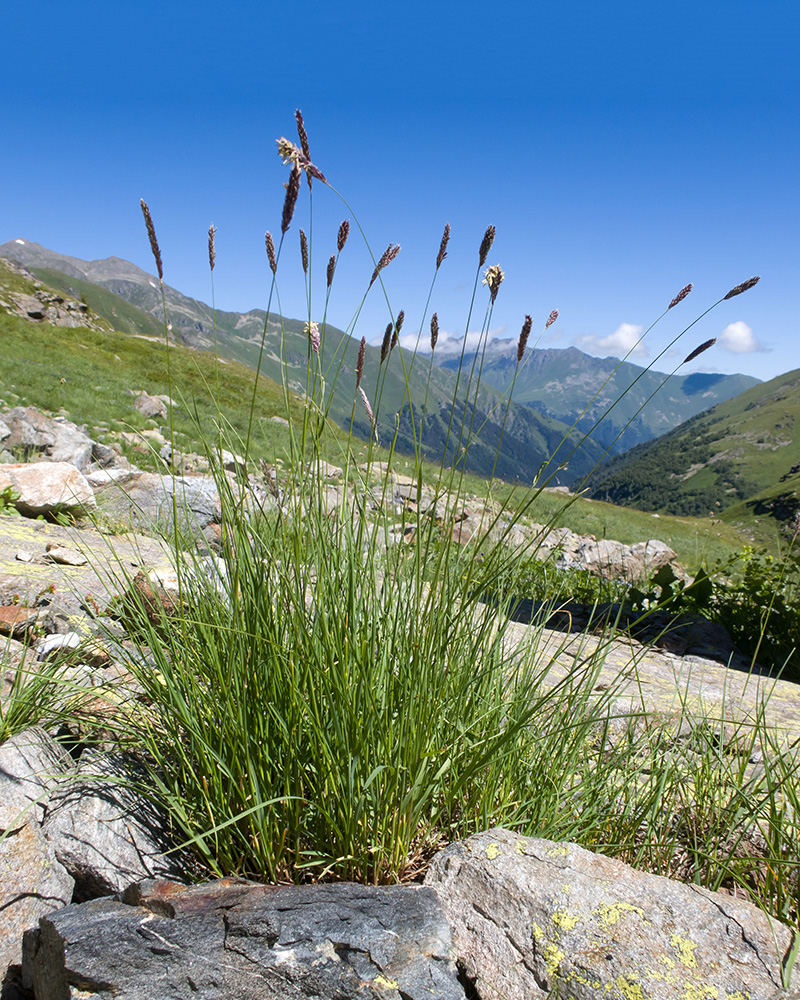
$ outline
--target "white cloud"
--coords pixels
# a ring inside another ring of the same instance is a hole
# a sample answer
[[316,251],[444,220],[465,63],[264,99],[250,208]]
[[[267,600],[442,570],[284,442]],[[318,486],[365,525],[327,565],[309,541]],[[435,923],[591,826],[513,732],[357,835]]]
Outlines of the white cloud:
[[[440,329],[436,346],[436,355],[461,353],[462,348],[463,335]],[[430,353],[430,330],[426,328],[419,339],[417,333],[401,334],[399,342],[404,350],[413,351],[417,348],[420,353]],[[479,331],[469,332],[466,337],[466,353],[474,352],[480,348],[486,336],[488,343],[500,338],[506,327],[499,327],[485,334]]]
[[767,350],[753,334],[751,327],[742,321],[736,321],[725,328],[720,336],[720,343],[723,348],[733,353],[753,353]]
[[644,344],[639,342],[643,329],[641,325],[623,323],[611,335],[601,338],[593,335],[576,338],[575,344],[588,352],[604,356],[625,356],[630,352],[632,357],[646,357],[648,352]]

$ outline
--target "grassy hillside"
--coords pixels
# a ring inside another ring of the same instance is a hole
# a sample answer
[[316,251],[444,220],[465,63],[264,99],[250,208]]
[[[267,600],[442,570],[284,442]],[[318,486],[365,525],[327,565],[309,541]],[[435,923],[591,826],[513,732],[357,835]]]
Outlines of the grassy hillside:
[[[462,379],[454,408],[457,374],[434,365],[429,379],[426,359],[401,359],[399,351],[393,351],[383,366],[379,347],[366,346],[364,387],[376,411],[380,443],[388,445],[396,435],[396,450],[412,455],[418,442],[424,400],[428,398],[421,452],[430,461],[453,464],[462,453],[459,426],[471,427],[471,445],[465,457],[467,469],[487,477],[492,474],[529,484],[542,472],[567,485],[580,480],[599,462],[603,448],[557,419],[513,403],[507,416],[502,393],[485,383],[467,400],[467,378]],[[216,350],[220,357],[250,366],[277,382],[284,376],[292,393],[304,395],[310,347],[302,321],[270,315],[261,352],[266,313],[258,309],[245,313],[213,312],[210,306],[165,285],[168,315],[175,333],[185,344],[206,350],[214,347],[213,328],[216,320]],[[163,338],[161,297],[156,282],[145,271],[117,258],[88,262],[60,255],[32,243],[3,245],[1,249],[30,268],[43,280],[80,297],[118,330]],[[355,407],[355,371],[359,342],[340,330],[330,325],[322,330],[322,355],[326,384],[326,408],[332,420],[367,440],[373,431],[360,400]]]
[[[766,492],[765,501],[774,490],[777,496],[791,491],[788,487],[780,488],[781,478],[792,475],[792,469],[800,460],[800,370],[795,370],[749,390],[688,421],[656,441],[638,447],[606,464],[590,479],[592,496],[640,509],[686,515],[719,514],[731,508],[754,511],[756,506],[742,508],[742,503]],[[762,505],[762,515],[778,522],[790,508],[774,503],[769,511]],[[756,514],[744,517],[751,525]]]

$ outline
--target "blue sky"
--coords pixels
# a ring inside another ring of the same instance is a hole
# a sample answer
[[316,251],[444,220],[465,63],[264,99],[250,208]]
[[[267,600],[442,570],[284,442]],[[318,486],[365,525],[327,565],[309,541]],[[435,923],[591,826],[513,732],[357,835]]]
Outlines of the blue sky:
[[[405,309],[408,335],[419,328],[444,222],[452,224],[451,246],[432,295],[445,338],[464,334],[480,239],[489,223],[498,233],[489,258],[506,272],[489,326],[495,336],[516,337],[527,312],[540,330],[553,307],[561,314],[539,346],[576,346],[601,356],[623,353],[687,281],[694,292],[650,334],[633,359],[645,364],[705,308],[751,274],[763,275],[757,288],[714,309],[656,366],[665,371],[703,340],[717,336],[718,344],[685,370],[744,371],[765,379],[800,365],[799,71],[800,11],[795,0],[645,3],[611,0],[509,3],[301,3],[122,0],[31,2],[4,10],[4,92],[0,113],[5,149],[0,168],[0,241],[21,237],[88,260],[117,254],[153,271],[138,198],[151,206],[164,258],[165,280],[187,294],[210,301],[205,230],[217,224],[216,306],[240,311],[266,304],[269,277],[263,245],[264,229],[278,233],[286,172],[276,153],[275,139],[294,136],[294,108],[303,109],[314,160],[351,207],[320,183],[314,186],[312,221],[305,185],[279,270],[281,311],[294,317],[307,314],[297,238],[299,224],[312,231],[316,274],[311,313],[321,315],[325,267],[341,218],[358,219],[377,257],[391,241],[403,250],[384,275],[388,300],[373,286],[353,333],[379,340],[392,310]],[[373,266],[356,231],[340,261],[328,314],[332,323],[347,328],[360,302]],[[485,304],[484,289],[468,329],[479,329]]]

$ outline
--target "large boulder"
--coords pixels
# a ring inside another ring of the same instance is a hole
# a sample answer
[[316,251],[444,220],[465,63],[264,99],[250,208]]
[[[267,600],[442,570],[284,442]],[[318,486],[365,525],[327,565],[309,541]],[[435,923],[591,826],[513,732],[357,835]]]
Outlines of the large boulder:
[[22,944],[24,933],[37,925],[39,919],[69,904],[72,897],[74,881],[57,860],[53,850],[44,837],[36,820],[29,818],[10,828],[0,828],[0,983],[11,965],[20,965],[22,958]]
[[220,501],[214,479],[204,476],[174,476],[143,472],[133,472],[97,488],[96,497],[102,509],[112,517],[133,528],[161,531],[171,535],[175,529],[177,512],[177,528],[179,533],[196,536],[210,523],[220,521]]
[[50,418],[33,408],[16,407],[3,415],[3,425],[0,429],[0,447],[7,452],[21,457],[28,461],[32,460],[58,462],[67,462],[83,472],[92,463],[95,444],[86,432],[85,428],[79,427],[62,417]]
[[18,497],[14,502],[15,507],[23,514],[34,517],[59,513],[80,514],[96,509],[97,505],[90,485],[74,465],[66,462],[38,462],[27,464],[10,464],[0,465],[0,491],[10,488]]
[[636,870],[622,862],[589,852],[575,845],[522,837],[503,829],[495,829],[451,845],[435,857],[424,883],[436,889],[453,929],[453,946],[480,998],[501,997],[505,1000],[534,1000],[557,996],[579,1000],[629,998],[639,1000],[774,1000],[781,995],[781,966],[792,948],[793,932],[746,901]]
[[98,1000],[152,1000],[157,997],[197,997],[203,1000],[273,1000],[277,998],[341,1000],[377,998],[415,1000],[465,1000],[450,947],[450,930],[434,890],[419,886],[372,887],[344,883],[315,886],[265,886],[231,878],[189,887],[167,882],[145,882],[126,891],[119,899],[106,898],[68,907],[41,920],[38,930],[26,935],[23,974],[25,985],[34,987],[37,1000],[63,1000],[75,984]]

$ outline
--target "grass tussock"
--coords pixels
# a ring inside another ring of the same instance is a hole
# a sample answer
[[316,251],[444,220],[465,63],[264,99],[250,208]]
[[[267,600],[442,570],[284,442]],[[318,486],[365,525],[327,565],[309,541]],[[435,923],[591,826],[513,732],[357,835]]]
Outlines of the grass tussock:
[[[146,763],[159,801],[169,810],[177,839],[192,846],[205,871],[274,880],[354,879],[374,883],[414,879],[439,845],[494,824],[615,854],[643,868],[749,896],[785,921],[797,923],[800,897],[796,756],[762,715],[745,723],[697,716],[683,704],[669,718],[615,708],[616,688],[595,685],[615,631],[608,621],[599,641],[571,647],[571,670],[556,669],[565,648],[544,631],[547,609],[521,634],[511,623],[542,534],[522,530],[532,517],[550,528],[582,501],[545,492],[554,473],[545,474],[528,490],[482,485],[492,502],[468,546],[458,531],[473,483],[465,459],[480,427],[481,351],[462,370],[438,465],[425,461],[427,390],[416,396],[408,390],[412,367],[432,373],[433,361],[403,351],[398,340],[405,314],[389,310],[380,359],[368,370],[363,339],[352,371],[327,336],[328,297],[351,226],[330,236],[335,255],[322,254],[327,283],[323,301],[306,300],[307,367],[301,400],[287,374],[281,385],[289,439],[284,463],[261,472],[252,458],[262,450],[254,394],[249,419],[233,436],[205,428],[205,445],[220,494],[222,517],[219,554],[176,551],[179,598],[159,608],[130,592],[125,621],[140,653],[128,664],[143,693],[118,720],[118,734]],[[290,260],[286,235],[302,205],[303,174],[319,198],[330,195],[328,180],[313,163],[301,118],[300,147],[282,138],[279,153],[291,167],[277,241],[267,233],[266,250],[272,282],[264,337],[284,266],[314,269],[311,219],[303,220],[298,260]],[[388,363],[401,364],[408,389],[401,404],[416,447],[401,459],[395,438],[376,440]],[[487,333],[504,276],[500,265],[485,266],[496,233],[490,225],[478,250],[467,330],[473,329],[473,311]],[[329,409],[334,387],[344,383],[353,399],[349,433],[333,425]],[[392,242],[364,277],[364,297],[379,289],[400,247]],[[224,446],[249,460],[249,476],[223,472],[218,455]],[[450,237],[447,226],[432,267],[430,305]],[[427,312],[419,320],[435,351],[439,320]],[[524,317],[516,364],[524,365],[532,322]],[[217,371],[207,382],[222,400],[228,371]],[[566,437],[553,459],[568,461],[573,438]],[[353,433],[355,414],[369,414],[362,438]],[[147,233],[160,266],[155,227],[148,212]],[[340,478],[328,480],[322,461],[336,460]],[[514,383],[499,404],[501,429]],[[635,655],[618,683],[637,674]],[[687,285],[661,315],[687,298]],[[354,334],[363,299],[346,329]]]

